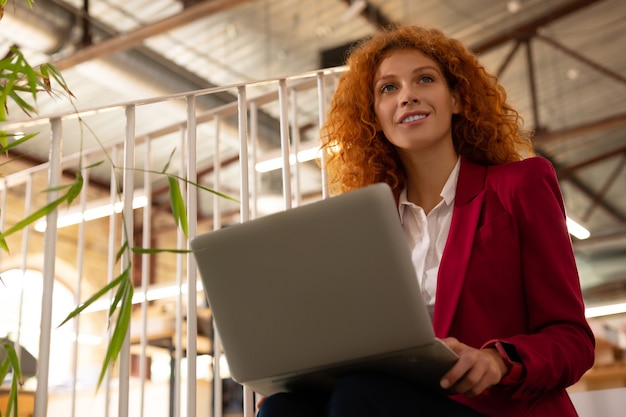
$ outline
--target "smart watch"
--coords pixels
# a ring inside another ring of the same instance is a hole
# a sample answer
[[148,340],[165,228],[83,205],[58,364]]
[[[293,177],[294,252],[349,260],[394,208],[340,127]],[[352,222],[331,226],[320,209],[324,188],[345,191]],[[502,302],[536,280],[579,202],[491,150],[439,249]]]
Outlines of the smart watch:
[[498,340],[493,340],[483,345],[483,348],[495,348],[503,360],[508,369],[508,371],[502,378],[499,385],[506,386],[511,386],[517,384],[521,379],[523,375],[524,369],[522,362],[513,344]]

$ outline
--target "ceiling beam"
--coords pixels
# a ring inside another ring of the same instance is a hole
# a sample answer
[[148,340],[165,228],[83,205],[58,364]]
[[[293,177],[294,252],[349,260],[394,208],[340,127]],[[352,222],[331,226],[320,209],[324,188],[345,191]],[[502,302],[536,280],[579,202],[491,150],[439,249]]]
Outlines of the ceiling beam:
[[[596,194],[591,204],[584,213],[580,219],[584,222],[587,222],[599,204],[605,201],[605,197],[609,190],[618,179],[624,169],[626,165],[626,154],[622,154],[619,163],[615,166],[610,174],[604,183],[601,188]],[[623,217],[623,222],[626,222],[626,218]]]
[[595,205],[602,208],[606,213],[612,217],[618,222],[622,224],[626,224],[626,215],[617,208],[605,201],[601,199],[598,201],[597,197],[598,193],[577,177],[576,177],[575,173],[568,169],[568,167],[562,167],[549,155],[538,150],[537,149],[536,154],[544,157],[550,161],[554,167],[560,182],[568,181],[569,183],[585,196]]
[[557,169],[557,176],[561,179],[565,179],[574,173],[575,171],[590,165],[601,162],[609,158],[622,154],[626,154],[626,146],[622,146],[609,152],[604,153],[568,166]]
[[80,50],[70,56],[58,60],[53,63],[59,70],[64,70],[79,64],[95,59],[100,58],[133,48],[140,44],[145,40],[151,37],[159,35],[188,24],[210,15],[231,9],[250,0],[213,0],[201,2],[184,10],[180,13],[149,25],[143,26],[133,31],[116,36]]
[[606,214],[612,217],[616,221],[620,223],[626,223],[626,215],[617,208],[611,204],[601,198],[597,198],[598,193],[593,190],[587,185],[585,184],[575,176],[570,176],[566,179],[577,189],[589,199],[592,206],[596,206],[602,208]]
[[609,247],[617,247],[615,248],[623,247],[622,245],[626,244],[626,225],[612,227],[612,231],[606,231],[603,233],[593,234],[588,238],[583,240],[573,239],[572,243],[575,250],[578,251],[592,251],[598,249],[603,249]]
[[536,33],[534,37],[550,45],[573,58],[585,64],[606,76],[615,80],[623,84],[626,84],[626,77],[592,60],[572,49],[549,37],[539,33]]
[[539,132],[533,139],[535,145],[541,145],[551,141],[563,140],[582,135],[604,130],[619,128],[626,125],[626,114],[618,114],[607,118],[572,127],[568,127],[560,130]]
[[546,14],[528,22],[513,28],[497,36],[479,42],[474,45],[470,46],[470,49],[476,52],[483,53],[499,46],[511,40],[527,39],[533,36],[540,27],[547,25],[570,14],[578,11],[586,7],[599,2],[603,0],[577,0],[568,3],[551,11]]
[[[363,9],[359,14],[363,17],[369,22],[375,25],[380,29],[384,29],[395,24],[392,20],[387,17],[381,10],[380,8],[368,1],[365,1],[365,5]],[[349,6],[351,6],[354,0],[342,0]]]
[[[532,69],[532,56],[530,52],[530,39],[538,34],[538,29],[579,10],[603,0],[578,0],[567,4],[552,11],[532,21],[520,25],[495,37],[480,42],[469,48],[476,53],[483,53],[510,41],[517,41],[498,71],[499,75],[506,67],[522,42],[527,45],[527,58],[529,65],[529,76],[531,84],[531,91],[537,136],[533,139],[535,146],[543,144],[549,141],[560,140],[590,132],[612,128],[623,125],[626,121],[626,115],[618,115],[584,125],[553,132],[548,132],[540,126],[538,119],[538,111],[536,98],[534,94],[534,75]],[[609,214],[621,223],[626,222],[626,216],[614,207],[603,200],[602,195],[595,192],[573,175],[573,169],[569,167],[560,172],[559,180],[567,179],[581,192],[592,200],[592,208],[601,207]],[[568,49],[550,38],[542,36],[541,40],[584,62],[606,75],[623,82],[623,77],[599,65],[574,51]],[[557,172],[561,171],[554,163]],[[591,214],[591,207],[587,214]]]

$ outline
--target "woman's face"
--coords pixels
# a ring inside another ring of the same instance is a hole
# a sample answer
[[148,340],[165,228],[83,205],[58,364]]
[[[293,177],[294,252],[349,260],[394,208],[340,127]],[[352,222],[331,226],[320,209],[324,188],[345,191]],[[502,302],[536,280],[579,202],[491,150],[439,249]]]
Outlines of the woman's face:
[[434,150],[444,147],[450,148],[452,142],[451,124],[453,114],[458,113],[460,109],[458,97],[451,92],[438,64],[417,50],[403,49],[392,52],[382,60],[374,76],[374,109],[379,127],[390,142],[402,152]]

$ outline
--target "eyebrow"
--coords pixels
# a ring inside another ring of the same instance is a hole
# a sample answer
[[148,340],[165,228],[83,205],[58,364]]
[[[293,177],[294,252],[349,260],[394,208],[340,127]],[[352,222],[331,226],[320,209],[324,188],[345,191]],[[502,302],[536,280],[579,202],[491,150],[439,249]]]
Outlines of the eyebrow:
[[[418,73],[424,72],[427,70],[432,70],[436,72],[437,74],[442,75],[441,71],[436,67],[431,65],[426,65],[428,66],[423,66],[415,68],[412,72],[413,74]],[[376,85],[381,81],[394,78],[396,77],[396,75],[392,73],[393,74],[388,74],[376,79],[375,80],[375,85]]]

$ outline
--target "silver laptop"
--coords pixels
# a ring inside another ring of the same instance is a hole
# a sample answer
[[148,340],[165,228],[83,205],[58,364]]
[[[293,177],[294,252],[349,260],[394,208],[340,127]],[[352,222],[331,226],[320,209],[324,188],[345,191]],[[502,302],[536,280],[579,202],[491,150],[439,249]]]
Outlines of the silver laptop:
[[435,337],[427,309],[422,300],[416,276],[391,190],[385,183],[375,185],[197,236],[190,242],[233,379],[263,395],[302,388],[329,389],[337,379],[349,372],[366,371],[390,373],[415,380],[434,389],[439,388],[439,379],[457,360],[457,356]]

